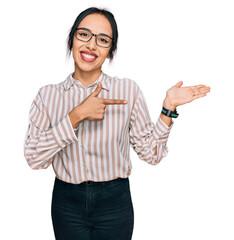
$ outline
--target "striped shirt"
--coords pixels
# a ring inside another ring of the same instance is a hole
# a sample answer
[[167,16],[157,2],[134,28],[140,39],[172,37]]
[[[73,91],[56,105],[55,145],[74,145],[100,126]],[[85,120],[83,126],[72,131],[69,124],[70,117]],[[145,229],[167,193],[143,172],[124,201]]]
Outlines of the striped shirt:
[[[49,84],[40,88],[31,105],[29,113],[29,122],[24,144],[24,155],[29,166],[33,169],[46,169],[52,164],[56,177],[63,181],[76,184],[86,181],[107,181],[115,179],[119,177],[126,178],[131,174],[132,166],[130,155],[130,145],[137,154],[140,159],[150,164],[155,165],[159,163],[168,153],[168,149],[166,145],[170,131],[174,123],[173,119],[169,127],[161,120],[160,115],[155,125],[151,120],[144,96],[137,83],[130,79],[124,78],[112,77],[102,72],[98,79],[88,86],[84,87],[79,80],[74,79],[72,73],[62,82],[55,84]],[[97,97],[108,99],[123,99],[129,102],[126,104],[120,104],[106,105],[104,116],[103,120],[84,120],[74,129],[69,118],[69,113],[96,89],[98,82],[102,82],[102,89]],[[157,153],[155,156],[155,149],[157,146]]]

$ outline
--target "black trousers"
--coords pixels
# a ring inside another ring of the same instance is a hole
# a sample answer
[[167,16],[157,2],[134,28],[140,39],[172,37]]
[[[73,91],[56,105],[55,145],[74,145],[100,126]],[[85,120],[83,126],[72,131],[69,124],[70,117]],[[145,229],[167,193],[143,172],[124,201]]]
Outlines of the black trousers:
[[134,211],[131,196],[129,182],[129,178],[118,178],[110,181],[102,182],[94,182],[90,181],[77,184],[73,184],[65,182],[55,177],[54,187],[52,196],[51,213],[54,232],[56,240],[131,240],[134,226]]

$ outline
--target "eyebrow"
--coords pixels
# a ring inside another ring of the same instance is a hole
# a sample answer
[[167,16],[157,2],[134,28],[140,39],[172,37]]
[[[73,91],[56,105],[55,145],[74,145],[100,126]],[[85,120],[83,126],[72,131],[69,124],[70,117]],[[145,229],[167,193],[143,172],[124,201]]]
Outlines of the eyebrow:
[[[112,38],[110,36],[104,33],[100,33],[96,35],[102,35]],[[90,29],[82,27],[83,28],[79,28],[82,29],[87,30],[91,32],[92,32]]]

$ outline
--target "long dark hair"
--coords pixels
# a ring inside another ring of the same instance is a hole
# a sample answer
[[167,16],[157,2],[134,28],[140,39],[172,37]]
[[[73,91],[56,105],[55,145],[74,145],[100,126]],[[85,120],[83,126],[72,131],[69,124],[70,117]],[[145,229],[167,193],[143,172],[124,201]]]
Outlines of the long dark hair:
[[67,57],[70,57],[73,46],[73,40],[75,32],[77,27],[84,18],[88,15],[94,13],[98,13],[105,16],[109,21],[111,25],[112,31],[112,36],[113,38],[109,53],[110,55],[109,61],[111,62],[115,53],[116,53],[117,47],[118,33],[117,24],[115,20],[114,15],[109,11],[105,9],[100,9],[95,7],[91,7],[81,12],[77,17],[72,27],[70,28],[69,33],[67,40]]

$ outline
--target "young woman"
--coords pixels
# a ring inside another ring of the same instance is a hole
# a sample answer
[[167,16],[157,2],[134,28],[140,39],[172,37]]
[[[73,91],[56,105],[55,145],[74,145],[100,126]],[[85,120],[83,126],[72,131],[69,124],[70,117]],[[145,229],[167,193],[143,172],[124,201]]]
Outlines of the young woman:
[[56,239],[71,240],[76,239],[89,240],[130,240],[132,236],[134,223],[134,214],[129,183],[129,177],[132,167],[129,152],[130,144],[141,160],[153,165],[158,163],[167,155],[168,150],[166,145],[170,131],[174,123],[172,118],[177,116],[176,107],[204,96],[209,92],[210,88],[203,85],[188,87],[181,87],[184,82],[179,82],[167,91],[162,110],[155,125],[151,120],[143,93],[135,81],[124,78],[112,77],[102,72],[102,65],[106,59],[112,60],[117,48],[118,32],[114,16],[109,11],[95,8],[88,8],[78,15],[70,31],[68,39],[68,53],[73,53],[75,69],[64,81],[57,84],[50,84],[40,88],[31,106],[29,117],[29,125],[25,140],[24,153],[27,162],[32,169],[45,169],[52,165],[56,175],[54,185],[51,210],[53,226]]

